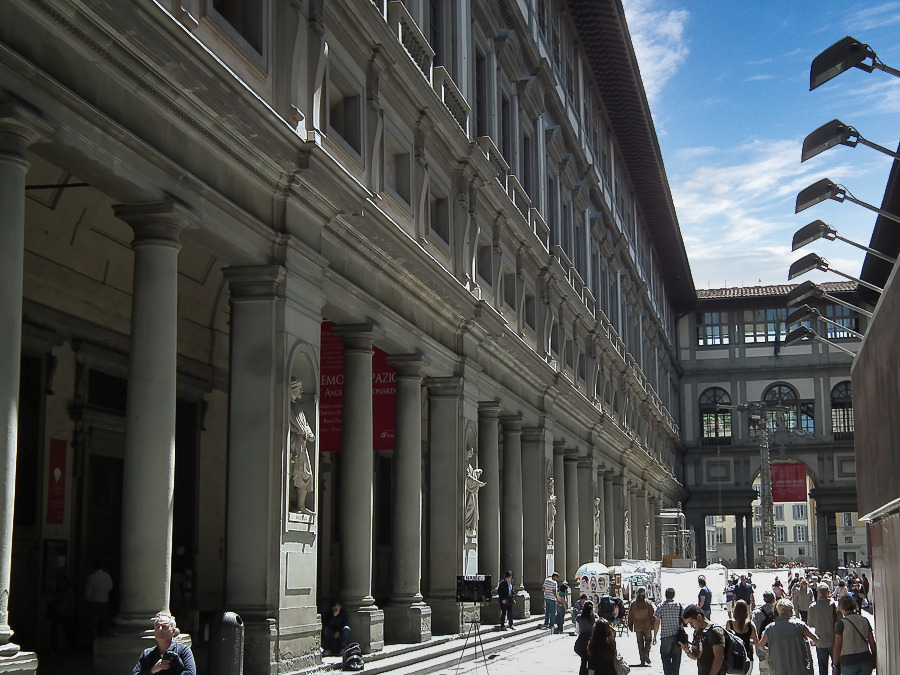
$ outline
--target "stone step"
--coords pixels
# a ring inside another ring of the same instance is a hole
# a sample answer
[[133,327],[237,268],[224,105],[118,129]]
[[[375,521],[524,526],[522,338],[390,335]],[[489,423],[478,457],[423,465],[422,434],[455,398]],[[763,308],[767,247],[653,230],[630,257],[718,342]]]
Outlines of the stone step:
[[[493,654],[527,642],[548,634],[547,630],[542,628],[543,616],[533,616],[532,618],[517,620],[515,630],[500,631],[493,625],[479,627],[477,638],[473,631],[464,635],[438,636],[427,642],[415,644],[388,645],[381,651],[364,655],[365,673],[406,675],[431,673],[479,658],[490,659]],[[323,657],[323,665],[339,671],[343,660],[338,657]]]

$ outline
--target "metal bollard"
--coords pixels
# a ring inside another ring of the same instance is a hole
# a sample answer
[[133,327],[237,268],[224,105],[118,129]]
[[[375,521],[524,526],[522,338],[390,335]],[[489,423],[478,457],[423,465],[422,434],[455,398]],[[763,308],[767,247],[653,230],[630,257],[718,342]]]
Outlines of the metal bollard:
[[239,615],[233,612],[225,612],[216,616],[211,625],[209,648],[209,673],[216,675],[243,675],[244,631],[243,623]]

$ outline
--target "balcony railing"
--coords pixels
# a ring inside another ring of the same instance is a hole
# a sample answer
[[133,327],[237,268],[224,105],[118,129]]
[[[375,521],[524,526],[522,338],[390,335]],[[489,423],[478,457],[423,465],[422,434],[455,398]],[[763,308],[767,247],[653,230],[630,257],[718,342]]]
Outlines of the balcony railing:
[[477,144],[495,171],[495,177],[505,192],[507,189],[507,178],[509,171],[509,166],[500,151],[489,136],[484,136],[476,138]]
[[524,218],[528,219],[529,211],[531,203],[531,199],[523,187],[515,176],[511,175],[508,178],[508,184],[509,194],[515,206]]
[[464,132],[468,133],[467,124],[470,107],[449,73],[443,66],[433,67],[433,87],[440,98],[460,127]]
[[431,69],[435,53],[402,2],[398,0],[393,0],[388,3],[388,24],[392,32],[405,49],[422,73],[428,82],[432,81]]

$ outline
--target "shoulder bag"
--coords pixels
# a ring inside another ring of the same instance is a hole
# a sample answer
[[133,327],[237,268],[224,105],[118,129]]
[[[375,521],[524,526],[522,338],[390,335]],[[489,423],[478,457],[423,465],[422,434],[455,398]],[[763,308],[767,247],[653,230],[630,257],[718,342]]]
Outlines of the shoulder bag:
[[625,661],[621,654],[617,654],[616,659],[614,664],[615,668],[616,675],[628,675],[630,671],[630,667]]

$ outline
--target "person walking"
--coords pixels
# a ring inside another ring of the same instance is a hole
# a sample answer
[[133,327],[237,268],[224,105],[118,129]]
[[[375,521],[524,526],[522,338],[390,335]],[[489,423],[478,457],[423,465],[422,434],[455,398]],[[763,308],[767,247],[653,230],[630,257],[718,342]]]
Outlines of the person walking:
[[542,585],[545,605],[545,610],[543,628],[548,629],[552,629],[556,619],[556,611],[559,600],[558,589],[558,584],[559,574],[554,571],[550,576],[545,579]]
[[698,580],[700,588],[698,595],[698,601],[697,605],[701,608],[707,620],[709,620],[711,612],[712,593],[707,586],[705,575],[699,575]]
[[688,645],[683,645],[682,648],[689,657],[697,661],[698,675],[719,675],[724,664],[725,650],[725,628],[710,623],[699,605],[690,605],[684,609],[683,618],[694,631],[693,641]]
[[588,675],[616,675],[616,669],[615,665],[617,653],[615,635],[612,626],[606,619],[600,618],[594,625],[588,645]]
[[806,579],[802,579],[799,584],[795,585],[791,592],[791,600],[794,606],[795,611],[799,614],[801,620],[806,622],[808,618],[807,615],[809,608],[814,600],[814,595]]
[[781,599],[776,604],[777,617],[765,630],[758,644],[759,648],[767,654],[771,675],[813,675],[812,659],[806,637],[816,644],[819,637],[802,621],[793,617],[793,604],[788,599]]
[[773,622],[777,614],[775,607],[776,598],[774,593],[770,591],[764,591],[762,596],[764,603],[755,610],[752,616],[752,620],[757,636],[757,642],[755,650],[759,665],[760,675],[769,675],[769,664],[767,656],[763,651],[759,649],[758,642],[767,626]]
[[833,675],[870,675],[877,662],[877,647],[871,626],[867,618],[857,613],[857,601],[850,596],[844,596],[839,603],[841,617],[835,624],[835,630],[833,652]]
[[734,587],[734,601],[744,600],[751,610],[755,608],[755,599],[753,589],[749,583],[746,575],[741,575],[739,583]]
[[726,628],[732,632],[740,638],[744,644],[745,650],[748,657],[752,662],[753,658],[753,647],[758,641],[758,637],[755,626],[750,619],[750,609],[747,602],[742,599],[736,601],[735,606],[733,619],[727,622]]
[[830,591],[824,583],[817,588],[817,599],[810,607],[808,614],[809,624],[819,637],[819,641],[816,646],[818,671],[821,675],[827,675],[830,671],[828,666],[829,658],[832,658],[835,633],[835,623],[840,617],[836,604],[830,599]]
[[582,602],[581,610],[575,620],[577,635],[574,650],[581,659],[581,665],[579,671],[579,675],[587,675],[589,667],[587,647],[595,624],[598,618],[593,610],[593,603],[589,601]]
[[655,608],[646,598],[646,591],[645,587],[639,587],[636,592],[636,599],[630,606],[627,619],[628,629],[635,632],[640,659],[640,666],[650,665],[650,651],[654,621]]
[[497,590],[498,600],[500,608],[500,621],[499,630],[506,630],[508,620],[508,628],[513,630],[513,611],[514,599],[513,574],[510,569],[504,576],[504,579],[499,582]]
[[660,654],[664,675],[679,675],[682,651],[679,636],[687,643],[686,633],[683,628],[683,608],[681,604],[674,601],[675,593],[674,588],[667,588],[665,592],[665,601],[658,605],[654,613],[653,644],[657,643],[657,637],[660,637]]

